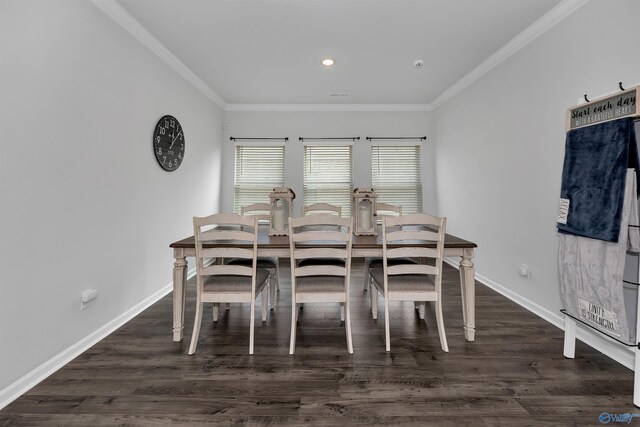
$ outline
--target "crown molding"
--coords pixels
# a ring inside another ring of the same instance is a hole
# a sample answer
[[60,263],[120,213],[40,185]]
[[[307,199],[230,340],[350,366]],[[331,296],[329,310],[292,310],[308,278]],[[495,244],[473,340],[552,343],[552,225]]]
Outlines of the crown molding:
[[170,51],[119,4],[114,0],[92,0],[94,5],[127,31],[193,86],[215,104],[224,109],[226,105],[226,102],[174,55]]
[[590,0],[563,0],[556,6],[511,40],[479,65],[447,89],[429,104],[228,104],[148,31],[115,0],[92,0],[95,6],[115,21],[215,104],[227,111],[284,112],[426,112],[434,110],[448,101],[525,46],[588,2]]
[[438,108],[505,60],[541,35],[555,25],[570,15],[590,0],[562,0],[560,3],[524,30],[507,43],[501,48],[437,97],[430,105],[434,109]]
[[224,111],[281,112],[423,112],[432,111],[430,104],[227,104]]

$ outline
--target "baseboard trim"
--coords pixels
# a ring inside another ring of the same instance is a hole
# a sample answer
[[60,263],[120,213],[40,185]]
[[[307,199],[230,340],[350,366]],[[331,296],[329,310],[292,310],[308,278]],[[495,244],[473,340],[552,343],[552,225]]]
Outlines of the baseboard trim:
[[[85,351],[125,324],[146,309],[168,294],[173,291],[173,284],[170,283],[154,293],[98,329],[85,337],[34,369],[0,391],[0,410],[12,402]],[[195,268],[187,274],[189,278],[195,275]]]
[[[633,371],[635,354],[631,348],[622,346],[596,332],[583,328],[578,325],[576,333],[576,338]],[[559,313],[555,313],[524,297],[514,292],[508,288],[476,272],[476,280],[545,320],[564,331],[564,317]],[[447,256],[444,261],[455,268],[459,268],[459,260]]]

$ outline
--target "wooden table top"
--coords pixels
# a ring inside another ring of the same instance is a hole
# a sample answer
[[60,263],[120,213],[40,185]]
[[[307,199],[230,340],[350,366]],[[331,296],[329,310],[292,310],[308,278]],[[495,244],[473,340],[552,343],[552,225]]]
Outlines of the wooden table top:
[[[268,236],[268,226],[259,226],[258,247],[268,247],[274,249],[289,249],[289,240],[288,236]],[[352,249],[373,249],[382,247],[382,237],[380,231],[377,236],[353,236],[352,245]],[[478,244],[463,239],[450,234],[446,234],[445,239],[445,248],[476,248]],[[191,248],[195,248],[195,240],[193,235],[170,244],[170,248],[181,248],[186,249]],[[237,246],[238,242],[230,241],[227,243],[218,243],[214,246]],[[204,247],[212,246],[205,243]],[[435,241],[433,245],[435,248]]]

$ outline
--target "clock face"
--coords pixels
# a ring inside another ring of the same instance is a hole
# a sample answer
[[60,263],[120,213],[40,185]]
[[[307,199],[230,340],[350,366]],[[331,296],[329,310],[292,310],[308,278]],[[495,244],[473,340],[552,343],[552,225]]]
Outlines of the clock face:
[[155,156],[160,166],[167,171],[174,171],[180,166],[184,158],[185,146],[185,139],[183,130],[180,124],[176,118],[170,115],[164,115],[158,122],[155,128],[153,136],[153,145]]

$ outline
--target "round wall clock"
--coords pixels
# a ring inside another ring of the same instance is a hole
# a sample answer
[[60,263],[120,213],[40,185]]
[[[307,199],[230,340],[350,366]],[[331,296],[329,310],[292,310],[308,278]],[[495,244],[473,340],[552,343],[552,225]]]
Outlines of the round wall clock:
[[185,146],[185,139],[182,127],[177,119],[170,115],[165,115],[160,119],[156,125],[153,136],[153,145],[155,156],[160,166],[165,170],[170,172],[176,170],[181,164],[184,158]]

